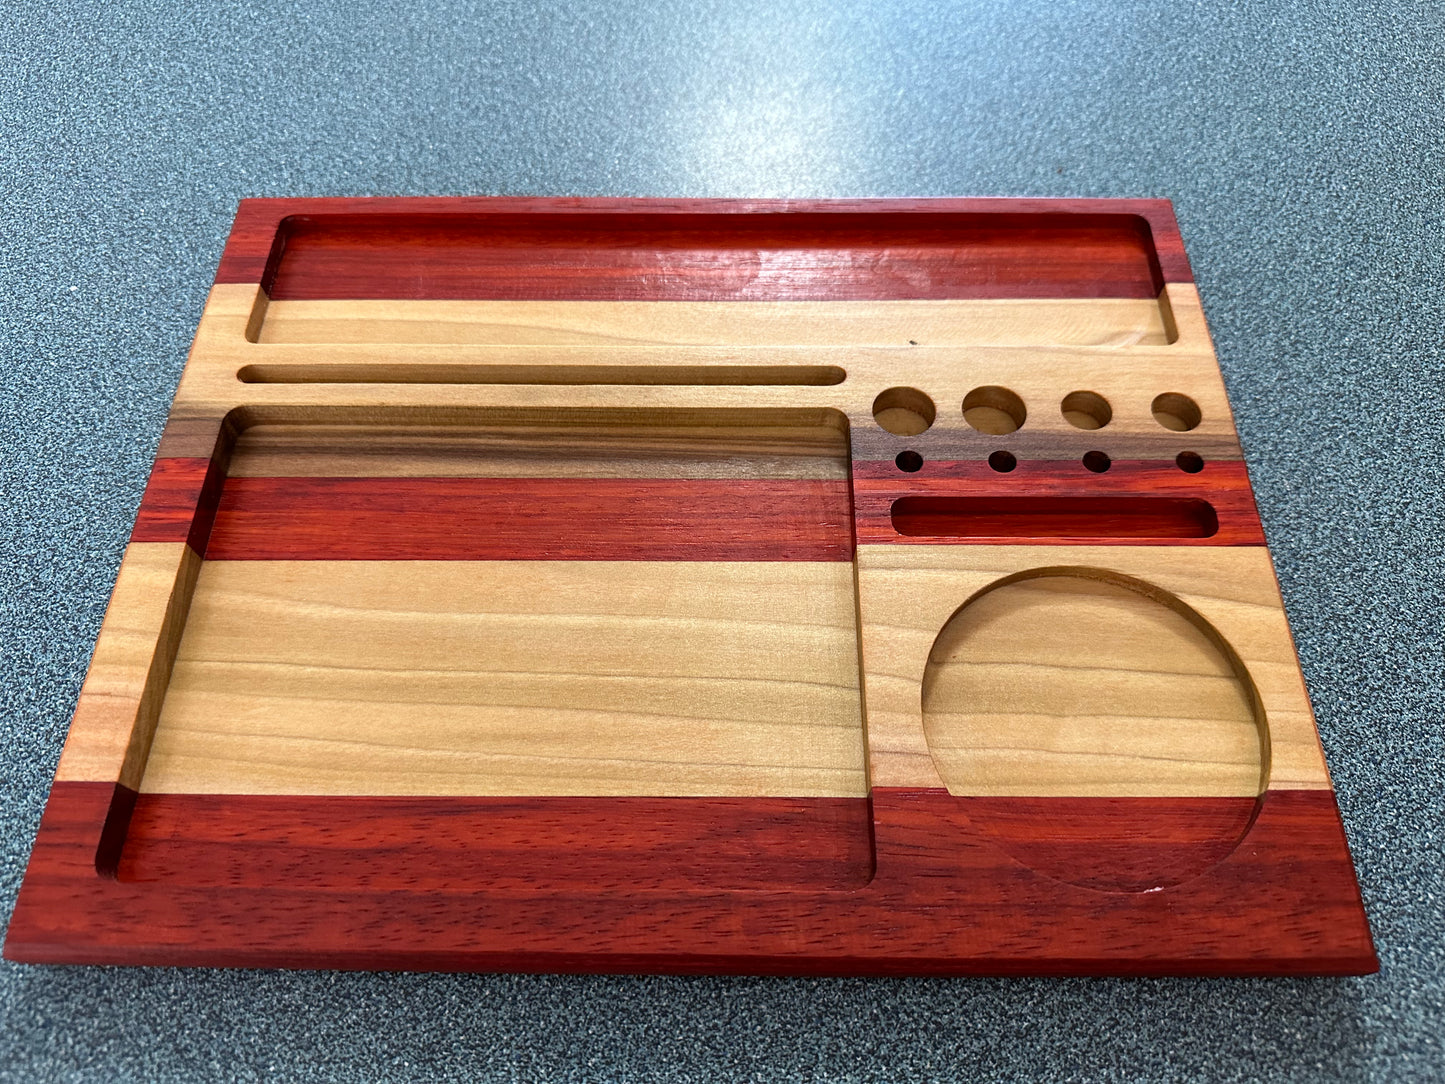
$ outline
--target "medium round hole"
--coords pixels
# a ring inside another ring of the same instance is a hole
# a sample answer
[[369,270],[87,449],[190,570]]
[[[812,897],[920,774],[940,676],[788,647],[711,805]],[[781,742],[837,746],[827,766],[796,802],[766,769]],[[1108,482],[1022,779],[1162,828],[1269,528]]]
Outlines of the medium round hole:
[[1065,396],[1061,403],[1061,412],[1066,421],[1076,428],[1083,430],[1096,430],[1108,425],[1112,418],[1112,408],[1105,398],[1092,391],[1081,390],[1072,392]]
[[1086,453],[1082,458],[1083,465],[1090,471],[1094,473],[1103,473],[1109,470],[1111,466],[1111,459],[1107,454],[1101,451],[1094,450]]
[[1011,390],[998,386],[983,386],[974,389],[967,394],[962,404],[965,420],[974,430],[991,435],[1004,435],[1014,432],[1023,426],[1027,415],[1025,406],[1021,398]]
[[1182,393],[1170,392],[1161,394],[1154,399],[1151,408],[1155,420],[1166,429],[1177,432],[1183,432],[1195,429],[1200,423],[1202,419],[1200,408],[1194,400]]
[[915,451],[907,450],[899,453],[895,459],[895,465],[902,471],[911,473],[919,471],[922,467],[924,462],[922,456]]
[[931,427],[936,417],[935,403],[925,393],[910,387],[894,387],[884,391],[876,397],[872,409],[874,419],[885,430],[895,435],[910,436],[921,434]]
[[992,453],[988,458],[988,464],[995,471],[1005,473],[1013,471],[1017,465],[1016,457],[1008,451],[999,450]]
[[1179,469],[1188,473],[1200,473],[1204,467],[1204,460],[1199,454],[1191,451],[1185,451],[1178,454],[1175,461]]

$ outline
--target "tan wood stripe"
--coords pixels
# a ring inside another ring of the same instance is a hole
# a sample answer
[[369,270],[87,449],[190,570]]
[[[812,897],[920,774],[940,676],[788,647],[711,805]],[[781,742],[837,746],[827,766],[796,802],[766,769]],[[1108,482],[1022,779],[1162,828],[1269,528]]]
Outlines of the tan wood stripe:
[[789,302],[598,302],[337,300],[333,301],[270,301],[256,336],[259,343],[545,345],[706,345],[721,346],[906,344],[911,341],[933,345],[1018,345],[1048,343],[1094,346],[1164,345],[1171,338],[1159,303],[1152,299],[1031,299],[1013,300]]
[[203,562],[185,543],[130,543],[125,552],[56,773],[56,780],[94,780],[138,787],[171,671],[171,661],[183,631],[191,592]]
[[[527,414],[556,418],[567,411],[612,410],[654,418],[690,411],[734,411],[743,424],[766,425],[765,412],[806,410],[833,411],[851,424],[854,457],[892,459],[897,441],[872,419],[873,399],[889,386],[912,385],[931,397],[939,411],[923,455],[940,460],[986,456],[997,442],[965,425],[960,403],[978,385],[1001,385],[1016,391],[1029,407],[1026,425],[1003,443],[1021,458],[1060,458],[1098,447],[1115,458],[1170,458],[1186,448],[1211,458],[1240,456],[1230,411],[1196,292],[1191,285],[1170,283],[1155,308],[1178,335],[1172,342],[1082,344],[1050,328],[1048,302],[920,302],[920,306],[962,306],[940,324],[940,340],[886,333],[842,346],[809,341],[796,326],[832,327],[818,315],[784,322],[775,339],[800,338],[802,342],[688,343],[626,341],[542,343],[426,342],[252,342],[245,333],[269,307],[255,286],[219,285],[211,291],[163,445],[166,455],[208,455],[221,419],[234,411],[241,421],[335,422],[342,420],[381,424],[423,424],[470,413],[477,422]],[[1096,391],[1113,405],[1113,420],[1097,434],[1073,428],[1061,413],[1063,398],[1076,390]],[[417,374],[474,371],[478,379],[512,380],[540,371],[582,374],[599,367],[608,382],[548,383],[414,383]],[[1162,429],[1149,410],[1155,395],[1172,390],[1194,398],[1203,421],[1188,435]],[[764,383],[656,384],[656,373],[706,370],[732,374],[741,381],[760,368],[768,373]],[[322,376],[351,381],[363,370],[371,383],[241,382],[241,372]],[[786,386],[776,382],[791,366],[801,373],[842,372],[842,382]],[[1011,330],[974,334],[970,327],[995,327],[994,316],[976,324],[958,315],[998,304]],[[550,302],[557,324],[571,327],[589,305],[614,303]],[[702,323],[749,311],[731,303],[713,303]],[[834,302],[807,303],[821,314]]]
[[[871,779],[874,786],[941,787],[978,795],[1222,795],[1271,789],[1328,788],[1330,784],[1268,553],[1263,547],[863,546],[857,553]],[[956,612],[977,593],[1006,576],[1041,568],[1078,568],[1133,577],[1171,594],[1200,615],[1240,658],[1258,697],[1269,748],[1253,755],[1249,713],[1217,655],[1186,635],[1155,602],[1062,596],[1050,600],[1047,588],[1020,592],[986,615],[971,614],[964,629],[973,635],[938,638]],[[925,718],[930,656],[944,664],[932,682],[952,685],[930,706],[944,718],[931,736]]]
[[848,563],[521,562],[211,562],[203,567],[142,787],[145,791],[328,794],[846,796],[866,795],[852,567]]

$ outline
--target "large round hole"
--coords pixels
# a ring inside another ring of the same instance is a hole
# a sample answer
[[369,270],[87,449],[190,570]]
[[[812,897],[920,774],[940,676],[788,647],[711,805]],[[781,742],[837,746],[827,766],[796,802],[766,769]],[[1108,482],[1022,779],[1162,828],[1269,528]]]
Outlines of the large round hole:
[[931,427],[936,417],[936,407],[931,398],[921,391],[910,387],[893,387],[882,392],[875,399],[872,409],[874,419],[883,428],[894,435],[909,436],[921,434]]
[[1153,401],[1151,410],[1156,421],[1165,428],[1177,432],[1183,432],[1195,429],[1201,422],[1202,416],[1199,406],[1192,398],[1181,393],[1170,392],[1158,395]]
[[944,783],[972,823],[1025,865],[1054,878],[1105,890],[1139,892],[1180,882],[1218,863],[1236,847],[1253,820],[1268,761],[1268,737],[1245,665],[1208,622],[1180,599],[1131,577],[1098,568],[1038,568],[1004,578],[971,599],[946,622],[932,646],[922,682],[925,739]]
[[1083,430],[1096,430],[1108,425],[1112,418],[1112,408],[1104,397],[1092,391],[1081,390],[1072,392],[1065,396],[1061,403],[1061,412],[1066,421],[1076,428]]
[[965,420],[974,430],[991,435],[1005,435],[1020,429],[1026,420],[1027,412],[1022,399],[1011,390],[998,386],[982,386],[969,391],[962,404]]

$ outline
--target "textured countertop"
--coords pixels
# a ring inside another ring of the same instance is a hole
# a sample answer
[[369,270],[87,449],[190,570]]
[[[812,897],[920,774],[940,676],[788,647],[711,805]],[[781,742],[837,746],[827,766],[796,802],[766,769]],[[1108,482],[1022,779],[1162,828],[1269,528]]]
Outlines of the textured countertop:
[[170,4],[10,3],[0,24],[0,916],[8,916],[151,458],[237,199],[254,195],[563,194],[722,196],[1038,195],[1168,197],[1174,201],[1214,334],[1323,737],[1382,962],[1381,975],[1353,980],[972,981],[695,979],[246,972],[0,966],[0,1080],[1041,1080],[1428,1079],[1445,1077],[1445,933],[1442,929],[1441,609],[1442,313],[1445,308],[1445,10],[1440,3],[1271,5],[818,3],[578,4]]

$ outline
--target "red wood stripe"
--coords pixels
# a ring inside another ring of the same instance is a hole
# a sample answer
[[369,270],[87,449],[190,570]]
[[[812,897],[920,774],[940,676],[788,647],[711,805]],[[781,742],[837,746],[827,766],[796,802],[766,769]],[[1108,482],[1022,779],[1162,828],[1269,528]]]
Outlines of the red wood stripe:
[[[1106,473],[1093,474],[1076,461],[1019,460],[1015,470],[1001,474],[982,461],[927,461],[918,473],[903,473],[888,461],[854,460],[853,479],[857,540],[860,544],[1056,544],[1259,545],[1266,543],[1243,461],[1211,460],[1199,474],[1187,474],[1168,461],[1115,461]],[[911,532],[929,529],[931,522],[958,534],[904,534],[895,529],[894,510],[896,501],[943,501],[962,498],[976,518],[949,525],[948,504],[912,505],[913,517],[899,524]],[[1212,534],[1200,535],[1210,524],[1200,524],[1198,506],[1127,505],[1120,502],[1144,497],[1169,502],[1205,501],[1218,525]],[[1000,526],[1000,534],[981,534],[988,524],[1012,516],[1014,521]],[[1048,502],[1057,500],[1057,515],[1050,517]],[[922,515],[930,506],[937,516]]]
[[852,559],[849,493],[846,480],[445,478],[294,478],[234,477],[227,480],[205,557],[226,560],[558,560],[839,561]]
[[1181,883],[1200,874],[1225,858],[1239,843],[1256,815],[1260,800],[1248,797],[965,797],[958,799],[968,820],[1019,862],[1037,872],[1068,882],[1106,890],[1138,892]]
[[131,537],[132,542],[188,542],[197,553],[204,553],[225,477],[223,472],[210,457],[156,458],[140,504]]
[[681,891],[698,888],[831,890],[860,887],[872,877],[871,819],[866,798],[390,798],[139,794],[118,871],[121,881],[258,889],[285,884],[434,892]]
[[458,198],[243,200],[219,267],[216,282],[262,282],[275,298],[509,298],[651,300],[815,300],[977,297],[1153,297],[1165,281],[1193,281],[1171,206],[1163,200],[881,200],[839,201],[614,200]]
[[[311,967],[802,973],[1266,974],[1363,973],[1377,967],[1337,810],[1329,791],[1270,791],[1243,843],[1198,876],[1156,891],[1118,892],[1067,883],[1022,864],[998,843],[1001,823],[1016,847],[1029,843],[1031,821],[1040,847],[1076,848],[1078,868],[1088,868],[1090,840],[1058,829],[1060,811],[1078,828],[1099,812],[1097,800],[1075,800],[959,799],[940,791],[874,790],[875,876],[866,885],[845,890],[800,887],[797,870],[778,891],[675,886],[701,875],[708,855],[747,878],[765,876],[768,856],[738,856],[760,838],[795,853],[796,839],[753,810],[696,799],[670,799],[662,828],[605,798],[573,820],[540,812],[551,799],[502,804],[508,818],[535,816],[534,857],[518,852],[527,835],[516,823],[493,826],[477,805],[454,799],[351,799],[140,795],[117,881],[96,875],[95,852],[115,789],[109,784],[60,782],[54,786],[9,929],[5,955],[17,961]],[[1151,827],[1145,815],[1109,816],[1105,839],[1132,818],[1156,853],[1173,839],[1191,846],[1208,834],[1173,814]],[[818,847],[856,872],[857,825],[824,818],[840,835],[824,834]],[[981,809],[996,814],[990,831],[979,830]],[[601,847],[606,861],[579,852]]]

